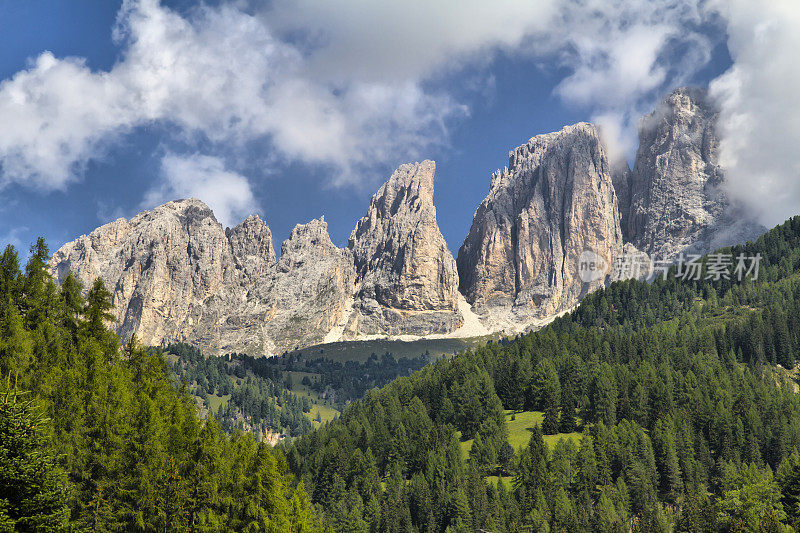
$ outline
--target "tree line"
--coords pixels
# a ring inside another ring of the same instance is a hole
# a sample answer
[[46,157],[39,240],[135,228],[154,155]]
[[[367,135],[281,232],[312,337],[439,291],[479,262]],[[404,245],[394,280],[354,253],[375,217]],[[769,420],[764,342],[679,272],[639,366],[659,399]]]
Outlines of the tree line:
[[21,269],[17,252],[10,245],[0,256],[0,479],[0,531],[308,531],[316,528],[304,488],[290,473],[284,455],[238,430],[226,435],[214,420],[199,420],[195,403],[182,385],[174,380],[161,354],[139,346],[134,339],[121,348],[118,337],[106,327],[112,305],[111,295],[99,280],[83,296],[82,286],[70,275],[57,287],[47,271],[48,250],[42,238],[32,247],[28,263]]

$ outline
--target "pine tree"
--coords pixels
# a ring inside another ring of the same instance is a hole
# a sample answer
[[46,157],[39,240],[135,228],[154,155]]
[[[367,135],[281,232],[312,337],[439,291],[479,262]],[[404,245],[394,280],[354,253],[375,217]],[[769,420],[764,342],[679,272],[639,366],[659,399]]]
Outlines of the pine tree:
[[110,333],[106,328],[106,322],[112,321],[115,316],[109,312],[113,309],[112,297],[111,293],[107,290],[101,279],[97,278],[88,292],[86,296],[86,301],[84,311],[84,316],[86,317],[85,326],[86,331],[89,336],[100,341],[110,342]]
[[576,412],[573,391],[565,387],[562,391],[562,397],[560,417],[558,425],[559,432],[568,433],[574,432],[576,428],[575,411]]
[[69,505],[71,490],[66,474],[60,467],[47,436],[47,421],[36,407],[32,399],[7,388],[0,395],[0,526],[16,531],[61,531],[66,528],[70,516]]
[[70,272],[61,284],[60,293],[60,297],[62,313],[61,323],[69,332],[74,342],[77,341],[77,337],[80,325],[80,317],[83,312],[85,304],[81,294],[82,288],[80,283],[71,272]]
[[31,247],[29,260],[26,265],[22,287],[24,298],[21,308],[23,312],[26,326],[30,329],[34,329],[46,319],[50,306],[47,298],[54,290],[51,278],[47,268],[47,262],[50,256],[48,248],[43,238],[39,237],[36,243]]
[[535,425],[527,447],[522,450],[516,475],[514,481],[515,490],[521,495],[525,495],[521,502],[522,511],[527,514],[533,507],[534,503],[530,498],[534,498],[536,491],[544,488],[547,474],[547,451],[540,427]]
[[542,432],[547,435],[558,433],[559,423],[559,407],[561,403],[561,387],[559,377],[554,365],[549,359],[542,359],[537,367],[534,379],[534,395],[537,399],[537,403],[539,408],[544,411],[544,418],[542,426]]
[[611,369],[609,365],[603,363],[600,367],[596,381],[595,388],[594,404],[595,408],[595,416],[596,420],[601,421],[610,426],[616,424],[616,413],[617,391]]
[[2,311],[6,306],[17,303],[21,290],[20,282],[21,274],[19,259],[18,255],[13,246],[8,245],[0,257],[0,311]]

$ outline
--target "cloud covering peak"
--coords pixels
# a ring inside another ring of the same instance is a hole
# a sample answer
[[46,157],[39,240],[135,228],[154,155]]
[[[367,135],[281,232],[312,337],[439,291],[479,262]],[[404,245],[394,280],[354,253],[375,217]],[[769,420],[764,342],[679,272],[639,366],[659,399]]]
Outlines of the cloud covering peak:
[[800,116],[800,71],[797,64],[797,52],[800,48],[800,8],[794,0],[771,0],[767,2],[753,2],[749,0],[731,0],[721,4],[719,9],[728,22],[728,46],[734,61],[732,68],[713,82],[710,89],[720,106],[720,162],[726,172],[726,185],[730,195],[769,228],[800,212]]

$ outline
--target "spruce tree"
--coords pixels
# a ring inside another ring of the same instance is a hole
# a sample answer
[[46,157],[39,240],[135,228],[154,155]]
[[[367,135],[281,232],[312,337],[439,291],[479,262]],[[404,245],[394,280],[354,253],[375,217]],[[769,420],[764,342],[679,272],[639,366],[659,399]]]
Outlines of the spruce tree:
[[28,394],[21,394],[7,388],[0,395],[0,530],[27,532],[61,531],[66,528],[70,515],[69,505],[71,490],[66,474],[60,467],[48,437],[47,421]]

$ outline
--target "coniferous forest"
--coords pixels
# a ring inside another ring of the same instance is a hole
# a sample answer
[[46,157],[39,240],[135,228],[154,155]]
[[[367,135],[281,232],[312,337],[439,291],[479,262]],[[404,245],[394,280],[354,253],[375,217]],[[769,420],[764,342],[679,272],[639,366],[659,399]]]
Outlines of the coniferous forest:
[[0,258],[0,526],[0,531],[306,531],[313,527],[305,489],[294,479],[282,454],[242,432],[223,433],[213,420],[199,420],[194,403],[182,385],[171,378],[161,353],[143,349],[134,340],[122,348],[118,339],[106,326],[112,297],[99,281],[82,297],[82,288],[70,277],[58,288],[46,273],[48,250],[41,238],[34,246],[26,266],[21,270],[16,250],[8,246]]
[[[98,282],[85,292],[71,277],[57,287],[47,275],[48,250],[40,239],[23,269],[13,248],[6,248],[0,264],[0,531],[350,531],[354,532],[593,531],[792,531],[800,528],[800,400],[795,370],[800,340],[800,218],[794,218],[752,243],[726,250],[730,255],[762,256],[758,279],[679,280],[673,273],[650,283],[631,281],[614,284],[587,297],[577,310],[535,333],[483,346],[431,364],[351,402],[339,418],[273,449],[241,431],[223,432],[213,418],[199,419],[195,403],[160,351],[143,349],[133,340],[123,346],[107,327],[110,293]],[[542,415],[520,446],[512,446],[511,424],[533,412]]]
[[[532,334],[463,353],[371,392],[322,429],[283,446],[290,466],[331,528],[337,531],[791,531],[800,527],[800,404],[793,369],[800,342],[800,218],[795,218],[752,243],[725,252],[763,257],[758,279],[688,281],[669,275],[650,284],[634,281],[615,284],[586,298],[577,311]],[[544,419],[520,449],[508,448],[507,412],[543,411]],[[580,431],[580,438],[554,440],[548,435]],[[464,439],[474,439],[467,455],[463,452]]]

